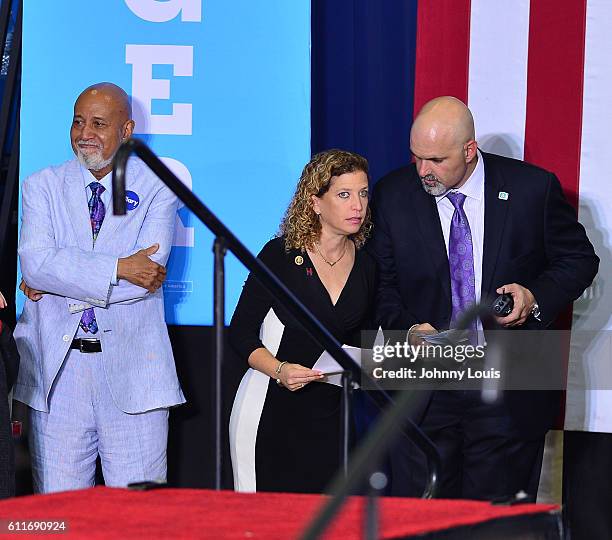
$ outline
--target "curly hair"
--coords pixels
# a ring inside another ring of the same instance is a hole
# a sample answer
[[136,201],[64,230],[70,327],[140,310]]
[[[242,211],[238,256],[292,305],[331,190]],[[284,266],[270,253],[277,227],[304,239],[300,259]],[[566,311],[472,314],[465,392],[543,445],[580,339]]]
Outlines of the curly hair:
[[[312,206],[312,196],[322,197],[330,188],[332,178],[343,174],[360,171],[368,175],[368,163],[365,158],[355,153],[337,149],[331,149],[314,155],[304,168],[300,178],[294,195],[288,207],[280,226],[279,234],[285,236],[285,250],[298,249],[302,251],[313,248],[321,233],[321,224]],[[358,249],[363,246],[372,226],[370,209],[368,206],[365,218],[358,232],[350,236]]]

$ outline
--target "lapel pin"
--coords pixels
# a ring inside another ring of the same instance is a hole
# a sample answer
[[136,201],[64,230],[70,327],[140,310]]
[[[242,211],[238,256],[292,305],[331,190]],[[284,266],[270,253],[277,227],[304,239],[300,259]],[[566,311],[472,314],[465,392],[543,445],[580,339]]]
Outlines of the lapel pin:
[[310,268],[306,268],[306,272],[307,276],[312,276],[313,274],[313,269],[309,267]]
[[296,256],[294,260],[295,264],[299,266],[303,264],[304,260],[302,256],[298,255],[299,256]]
[[126,191],[126,209],[129,211],[135,210],[139,205],[140,201],[139,196],[133,191]]
[[504,191],[500,191],[498,194],[498,198],[505,201],[508,200],[509,196],[509,194],[508,193]]

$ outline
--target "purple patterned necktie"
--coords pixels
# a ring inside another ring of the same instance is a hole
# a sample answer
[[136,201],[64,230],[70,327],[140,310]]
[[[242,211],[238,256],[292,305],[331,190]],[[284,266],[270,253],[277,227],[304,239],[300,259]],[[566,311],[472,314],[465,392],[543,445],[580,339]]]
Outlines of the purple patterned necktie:
[[[451,224],[448,251],[450,270],[452,304],[451,327],[455,327],[460,316],[475,303],[475,279],[472,238],[469,223],[463,207],[466,195],[458,192],[449,192],[447,197],[453,205],[455,209],[452,217]],[[472,320],[468,328],[476,331],[476,320]]]
[[[92,182],[87,186],[91,188],[92,194],[88,202],[93,239],[94,245],[96,240],[105,216],[105,205],[101,199],[101,195],[106,189],[98,182]],[[94,334],[98,333],[98,328],[93,308],[88,308],[83,313],[79,324],[84,332]]]

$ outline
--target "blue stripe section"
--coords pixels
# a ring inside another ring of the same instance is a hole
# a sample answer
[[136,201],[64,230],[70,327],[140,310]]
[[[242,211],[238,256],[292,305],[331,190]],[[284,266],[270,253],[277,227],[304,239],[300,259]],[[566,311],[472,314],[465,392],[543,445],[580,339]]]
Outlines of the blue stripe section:
[[380,176],[409,162],[409,133],[413,113],[417,0],[312,0],[312,107],[311,111],[312,131],[311,145],[314,153],[335,146],[362,154],[370,160],[371,177],[375,182]]

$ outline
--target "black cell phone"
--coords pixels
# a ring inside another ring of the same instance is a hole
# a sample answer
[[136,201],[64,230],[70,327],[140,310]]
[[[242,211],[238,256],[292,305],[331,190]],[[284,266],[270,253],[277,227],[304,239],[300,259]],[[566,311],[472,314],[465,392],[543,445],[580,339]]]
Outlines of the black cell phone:
[[514,305],[512,295],[504,293],[498,296],[495,300],[492,305],[492,309],[495,316],[502,317],[509,315],[512,311]]

